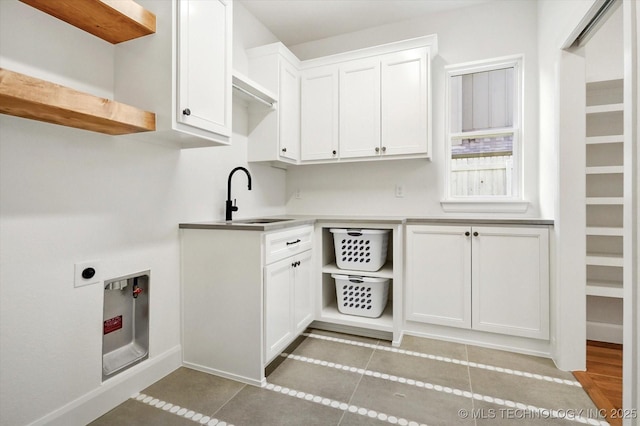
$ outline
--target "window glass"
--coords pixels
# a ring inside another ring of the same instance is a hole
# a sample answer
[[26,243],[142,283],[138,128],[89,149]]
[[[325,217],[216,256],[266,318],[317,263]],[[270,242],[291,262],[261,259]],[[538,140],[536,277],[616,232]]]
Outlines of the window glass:
[[511,61],[507,66],[503,61],[493,66],[490,62],[467,68],[457,69],[450,67],[448,81],[449,103],[448,114],[449,124],[448,143],[449,149],[448,186],[447,190],[449,197],[515,198],[519,196],[520,168],[515,160],[519,150],[519,121],[520,107],[518,103],[519,79],[517,75],[519,61]]

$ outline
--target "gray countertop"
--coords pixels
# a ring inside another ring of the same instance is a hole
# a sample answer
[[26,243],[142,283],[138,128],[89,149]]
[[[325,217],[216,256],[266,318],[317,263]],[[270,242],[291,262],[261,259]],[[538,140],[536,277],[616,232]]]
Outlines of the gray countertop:
[[[290,216],[270,216],[261,218],[249,219],[242,219],[231,221],[212,221],[206,222],[184,223],[179,224],[179,229],[198,229],[221,230],[265,231],[277,230],[316,223],[316,217]],[[267,223],[261,223],[261,219],[281,219],[278,221]],[[254,221],[253,224],[248,222]]]
[[475,225],[523,225],[550,226],[554,225],[554,221],[549,219],[529,218],[466,218],[434,217],[407,217],[405,223],[408,224],[452,224]]
[[[231,221],[216,221],[185,223],[178,224],[180,229],[240,230],[249,231],[270,231],[317,223],[374,224],[430,224],[492,225],[516,225],[539,226],[552,226],[555,222],[549,219],[529,218],[482,218],[418,217],[382,216],[330,215],[285,215],[281,216],[274,216],[252,219],[242,219]],[[277,221],[265,223],[264,219],[280,219]]]

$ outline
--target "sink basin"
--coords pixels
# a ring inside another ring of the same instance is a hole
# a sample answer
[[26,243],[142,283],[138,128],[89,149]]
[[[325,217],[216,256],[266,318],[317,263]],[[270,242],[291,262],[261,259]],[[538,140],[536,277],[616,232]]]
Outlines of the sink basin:
[[233,223],[250,224],[264,224],[280,222],[293,220],[295,219],[279,218],[257,218],[257,219],[235,220],[231,222]]

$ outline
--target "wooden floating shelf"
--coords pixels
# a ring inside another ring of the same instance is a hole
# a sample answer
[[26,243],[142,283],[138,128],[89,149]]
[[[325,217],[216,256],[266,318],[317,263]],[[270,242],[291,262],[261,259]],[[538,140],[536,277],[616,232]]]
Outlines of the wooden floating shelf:
[[111,43],[115,44],[155,33],[156,29],[156,16],[132,0],[20,0],[20,1]]
[[113,135],[118,135],[150,131],[155,131],[155,114],[131,106],[95,96],[29,76],[0,68],[0,112],[4,114]]

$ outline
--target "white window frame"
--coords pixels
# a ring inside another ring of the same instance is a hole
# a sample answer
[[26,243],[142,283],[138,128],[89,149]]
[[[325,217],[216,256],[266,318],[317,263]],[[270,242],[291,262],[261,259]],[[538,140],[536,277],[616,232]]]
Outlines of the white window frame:
[[[446,78],[445,147],[445,161],[444,198],[441,202],[443,210],[449,212],[506,212],[513,213],[526,211],[529,203],[523,200],[523,182],[524,168],[522,158],[522,147],[524,75],[524,54],[445,66]],[[512,194],[503,196],[451,196],[451,161],[452,139],[464,135],[471,137],[478,136],[497,136],[505,134],[513,134],[513,172],[511,184]],[[514,67],[514,99],[513,126],[508,128],[483,130],[458,133],[451,132],[451,124],[452,90],[451,85],[452,77],[475,73],[507,68]]]

